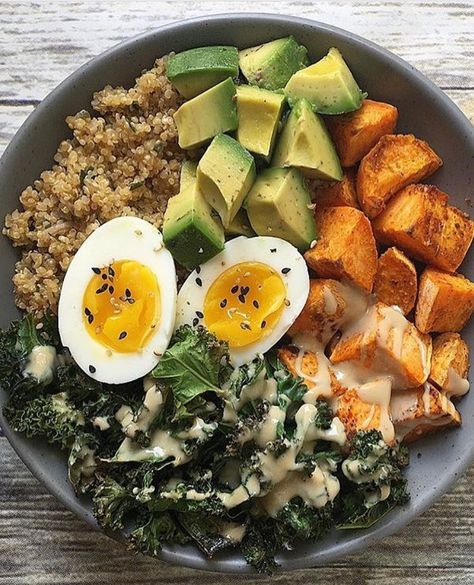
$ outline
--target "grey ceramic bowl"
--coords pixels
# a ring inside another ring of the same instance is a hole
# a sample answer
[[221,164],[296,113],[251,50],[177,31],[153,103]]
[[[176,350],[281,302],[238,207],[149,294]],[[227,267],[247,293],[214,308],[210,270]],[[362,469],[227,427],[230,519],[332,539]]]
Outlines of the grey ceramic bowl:
[[[465,198],[472,193],[474,178],[474,133],[471,124],[445,94],[411,66],[392,54],[368,41],[339,29],[316,22],[285,16],[237,14],[195,19],[166,26],[125,42],[107,51],[80,68],[51,93],[30,116],[14,138],[0,161],[0,218],[17,206],[19,193],[45,169],[50,167],[59,141],[68,136],[65,117],[89,106],[92,93],[107,84],[128,86],[144,68],[149,68],[157,56],[198,46],[214,44],[230,44],[246,47],[291,34],[308,47],[312,60],[320,58],[332,46],[337,46],[342,52],[360,85],[373,99],[384,100],[397,106],[400,112],[399,131],[412,133],[427,140],[444,160],[444,167],[430,180],[450,194],[452,203],[468,212]],[[304,568],[326,563],[346,554],[362,549],[404,526],[442,495],[473,460],[474,396],[467,396],[459,405],[465,422],[461,429],[439,433],[414,445],[412,461],[407,473],[412,498],[410,504],[391,513],[370,530],[333,533],[323,541],[299,546],[296,550],[279,554],[278,559],[284,569]],[[0,421],[11,444],[32,472],[64,505],[95,527],[88,500],[76,498],[67,480],[65,456],[39,441],[29,441],[11,431],[0,416]],[[229,553],[209,561],[195,547],[165,547],[159,556],[162,560],[186,566],[217,571],[244,572],[249,570],[239,554]],[[17,255],[6,239],[0,240],[0,291],[1,299],[0,326],[7,326],[17,315],[13,300],[11,279]],[[460,268],[470,279],[474,277],[472,253]],[[463,335],[470,342],[474,337],[474,328],[472,324]],[[0,389],[0,407],[6,396]]]

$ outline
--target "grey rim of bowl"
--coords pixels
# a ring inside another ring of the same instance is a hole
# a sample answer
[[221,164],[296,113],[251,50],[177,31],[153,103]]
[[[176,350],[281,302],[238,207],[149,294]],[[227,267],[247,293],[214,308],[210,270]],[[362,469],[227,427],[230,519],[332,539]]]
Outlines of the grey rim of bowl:
[[[443,91],[416,69],[398,56],[374,43],[341,28],[304,18],[266,13],[230,13],[191,18],[164,25],[122,41],[93,58],[74,71],[46,96],[19,129],[16,136],[21,135],[34,120],[47,108],[51,105],[62,88],[88,68],[93,63],[109,59],[119,47],[124,50],[132,47],[136,42],[162,31],[191,27],[198,23],[229,20],[244,21],[251,19],[255,21],[283,23],[288,22],[306,27],[315,28],[347,38],[355,44],[367,48],[391,62],[398,69],[408,73],[429,90],[436,93],[437,98],[459,119],[470,124],[469,120]],[[337,545],[337,550],[320,553],[316,561],[311,554],[283,560],[281,564],[281,570],[292,570],[308,568],[323,565],[340,557],[363,549],[400,529],[426,510],[438,496],[446,492],[449,488],[466,469],[474,459],[474,442],[464,458],[458,462],[458,475],[442,476],[432,492],[425,494],[417,505],[416,512],[401,508],[392,515],[386,524],[376,526],[364,532],[358,532],[355,538]],[[159,560],[196,569],[227,573],[253,573],[252,569],[246,565],[244,560],[232,558],[211,560],[202,556],[197,549],[189,552],[177,547],[165,547],[156,556]],[[34,476],[67,508],[96,529],[98,528],[90,512],[83,509],[80,499],[71,500],[50,481],[40,462],[23,456],[14,431],[5,426],[4,431],[5,435],[16,452]],[[11,143],[5,151],[2,157],[4,162],[13,151]],[[122,541],[120,535],[107,531],[103,531],[115,540]]]

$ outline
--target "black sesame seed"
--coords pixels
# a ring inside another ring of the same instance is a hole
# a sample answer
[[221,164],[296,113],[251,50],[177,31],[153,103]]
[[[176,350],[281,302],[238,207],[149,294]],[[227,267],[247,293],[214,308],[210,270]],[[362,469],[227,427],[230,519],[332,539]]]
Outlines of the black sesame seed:
[[244,322],[241,322],[240,325],[243,330],[251,330],[251,328],[249,324]]
[[272,253],[274,253],[278,250],[275,248],[274,248],[270,249],[271,254]]
[[96,368],[92,365],[88,365],[90,366],[88,368],[90,373],[93,374],[96,372]]
[[89,314],[87,319],[89,324],[92,324],[94,320],[94,316],[91,314]]
[[103,273],[101,277],[102,277],[103,280],[106,280],[107,279],[107,275]]
[[202,282],[201,278],[197,277],[195,280],[196,284],[201,287],[202,287]]
[[243,294],[239,294],[238,298],[241,303],[245,304],[246,300],[244,295]]
[[100,294],[106,291],[108,287],[107,284],[103,284],[100,288],[96,290],[96,294]]
[[227,304],[227,299],[223,299],[220,303],[220,307],[223,308],[225,308]]
[[131,298],[127,298],[127,300],[129,304],[133,304],[135,303],[135,299]]
[[266,327],[266,322],[264,319],[261,323],[261,327],[262,329]]
[[236,294],[237,293],[239,289],[238,285],[234,285],[231,289],[231,293],[234,294]]
[[125,291],[125,295],[127,298],[131,297],[131,293],[130,289],[126,288]]
[[291,268],[290,268],[286,267],[288,268],[284,268],[281,270],[282,274],[288,274],[291,270]]
[[199,319],[198,318],[194,318],[192,323],[193,327],[196,327],[198,325],[199,321]]
[[253,302],[253,306],[257,309],[259,309],[259,304],[257,300],[254,300]]
[[89,316],[91,313],[90,309],[86,307],[84,311],[86,316]]
[[244,286],[246,287],[241,287],[241,294],[246,295],[248,294],[249,290],[250,290],[248,286]]
[[96,274],[99,275],[101,272],[100,268],[96,267],[92,267],[92,271]]
[[108,274],[113,277],[114,275],[115,277],[115,272],[113,268],[110,265],[108,268]]
[[200,311],[196,311],[196,315],[199,319],[203,319],[204,316],[202,312]]
[[127,335],[127,332],[126,331],[122,331],[119,336],[119,340],[123,340]]
[[112,294],[114,293],[114,288],[113,286],[109,286],[109,293]]
[[200,274],[201,270],[201,267],[199,266],[197,266],[196,269],[195,268],[197,274]]

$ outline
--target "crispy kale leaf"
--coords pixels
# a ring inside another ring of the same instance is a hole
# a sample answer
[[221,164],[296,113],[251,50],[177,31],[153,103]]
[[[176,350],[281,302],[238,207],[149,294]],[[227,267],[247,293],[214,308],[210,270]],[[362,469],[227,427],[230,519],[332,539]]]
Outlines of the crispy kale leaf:
[[[209,392],[220,394],[222,384],[229,374],[229,358],[226,344],[218,341],[215,337],[202,327],[194,329],[185,324],[177,331],[168,348],[151,374],[172,390],[177,411],[177,418],[182,418],[188,415],[192,402]],[[197,403],[201,406],[201,400]]]
[[130,540],[131,548],[148,555],[156,555],[161,549],[163,545],[168,542],[182,544],[188,542],[189,538],[171,513],[165,512],[163,513],[143,513],[140,524],[134,529],[130,535]]
[[44,436],[48,442],[59,445],[62,449],[70,446],[78,432],[84,425],[84,419],[82,413],[70,404],[65,393],[41,395],[24,403],[22,408],[18,408],[8,405],[4,408],[4,416],[15,431],[25,433],[27,437]]
[[93,497],[94,514],[99,524],[103,528],[108,528],[114,530],[123,529],[125,518],[127,514],[138,507],[137,501],[133,496],[131,491],[110,477],[101,477]]
[[342,463],[341,486],[341,493],[338,499],[337,527],[341,529],[366,528],[370,527],[396,506],[405,504],[409,499],[407,488],[407,482],[402,473],[402,468],[408,464],[408,450],[403,446],[397,446],[393,448],[384,443],[381,433],[375,429],[368,431],[359,431],[352,440],[349,457]]
[[231,542],[219,533],[221,523],[219,519],[208,515],[204,515],[201,513],[190,512],[178,514],[178,520],[180,524],[202,551],[211,559],[217,553],[231,546]]

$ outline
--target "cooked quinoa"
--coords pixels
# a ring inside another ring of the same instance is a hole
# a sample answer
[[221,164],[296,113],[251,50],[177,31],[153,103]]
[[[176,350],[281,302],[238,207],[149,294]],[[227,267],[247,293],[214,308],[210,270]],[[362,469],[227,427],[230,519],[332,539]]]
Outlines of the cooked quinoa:
[[13,279],[17,306],[41,317],[49,309],[56,311],[62,279],[74,254],[91,232],[104,222],[121,215],[139,216],[160,228],[168,198],[177,192],[179,185],[179,172],[184,156],[177,143],[177,132],[173,116],[180,102],[179,95],[166,78],[166,57],[157,60],[152,69],[143,73],[131,89],[106,87],[93,95],[92,106],[98,115],[91,116],[86,110],[66,119],[74,138],[62,141],[54,158],[55,163],[51,170],[44,171],[36,182],[24,190],[20,197],[22,207],[7,215],[3,231],[22,252],[22,258],[17,264]]

